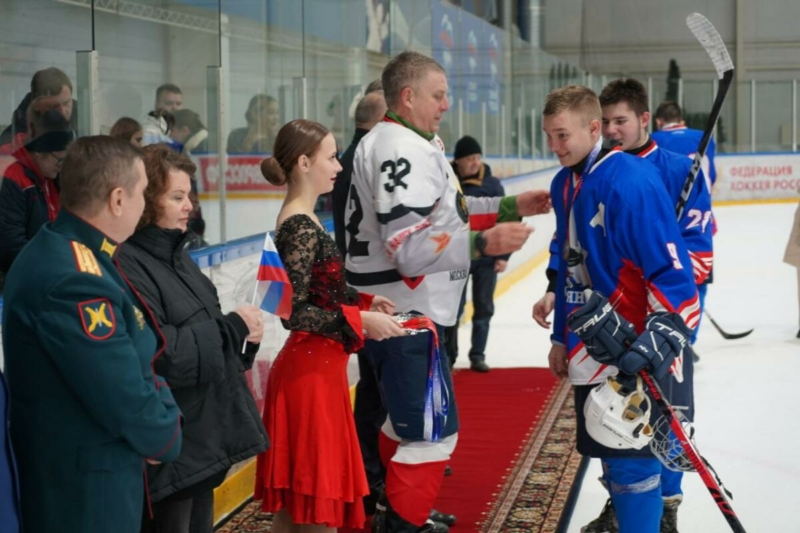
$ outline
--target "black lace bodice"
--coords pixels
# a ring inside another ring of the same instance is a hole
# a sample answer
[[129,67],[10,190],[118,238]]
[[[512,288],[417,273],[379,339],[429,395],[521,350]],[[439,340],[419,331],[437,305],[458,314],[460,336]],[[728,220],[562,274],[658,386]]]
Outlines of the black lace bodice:
[[275,243],[293,287],[292,312],[290,319],[281,321],[286,329],[320,334],[343,343],[346,349],[358,336],[347,323],[341,309],[342,305],[359,306],[359,293],[346,285],[343,261],[333,239],[306,214],[296,214],[285,219],[276,232]]

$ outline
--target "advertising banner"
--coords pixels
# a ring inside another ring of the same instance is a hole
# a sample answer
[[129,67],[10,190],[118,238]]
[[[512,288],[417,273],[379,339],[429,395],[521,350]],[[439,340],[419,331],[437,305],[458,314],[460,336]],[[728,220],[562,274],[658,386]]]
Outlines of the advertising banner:
[[[278,187],[268,183],[261,173],[260,164],[267,155],[232,155],[227,157],[226,186],[226,191],[235,195],[243,193],[281,193],[285,192],[285,186]],[[203,156],[193,157],[199,171],[197,177],[200,194],[219,193],[220,171],[218,156]]]
[[732,155],[716,156],[715,163],[718,177],[713,193],[714,200],[742,200],[792,198],[797,197],[800,184],[800,154],[745,154],[741,155]]

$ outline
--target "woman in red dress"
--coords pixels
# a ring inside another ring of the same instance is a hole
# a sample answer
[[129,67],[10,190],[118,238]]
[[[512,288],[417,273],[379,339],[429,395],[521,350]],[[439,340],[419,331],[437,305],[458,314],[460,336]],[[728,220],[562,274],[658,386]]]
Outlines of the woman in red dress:
[[271,368],[262,420],[271,438],[271,448],[258,457],[255,498],[263,499],[262,510],[275,513],[272,532],[321,532],[343,527],[363,527],[365,520],[362,497],[369,492],[352,414],[346,371],[349,355],[362,347],[364,334],[378,340],[406,334],[391,316],[395,306],[386,298],[361,294],[346,286],[343,261],[333,240],[313,212],[318,196],[331,191],[337,174],[342,169],[337,159],[334,138],[324,126],[308,120],[294,120],[283,127],[276,138],[273,157],[261,162],[262,173],[269,182],[276,185],[288,184],[287,196],[278,217],[275,243],[293,287],[292,315],[282,323],[292,332]]

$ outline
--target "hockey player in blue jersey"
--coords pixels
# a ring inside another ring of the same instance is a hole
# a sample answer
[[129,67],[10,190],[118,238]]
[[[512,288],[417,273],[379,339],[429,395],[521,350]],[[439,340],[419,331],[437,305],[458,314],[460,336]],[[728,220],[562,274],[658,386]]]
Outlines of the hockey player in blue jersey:
[[[652,371],[670,398],[674,382],[684,381],[683,347],[699,316],[699,304],[688,255],[669,199],[658,170],[649,162],[616,149],[601,148],[601,109],[596,95],[586,87],[570,86],[551,92],[544,109],[544,128],[550,147],[564,167],[555,177],[550,188],[557,222],[555,249],[562,251],[557,266],[552,347],[548,358],[552,372],[573,382],[578,420],[578,452],[602,459],[620,533],[659,533],[663,505],[660,486],[661,463],[647,450],[608,448],[589,436],[584,406],[594,388],[619,372],[615,365],[619,365],[630,375],[642,368]],[[616,313],[633,325],[628,329],[604,329]],[[583,290],[590,288],[598,295],[586,300]],[[625,348],[617,351],[605,346],[609,341]],[[612,305],[603,305],[600,294],[607,296]],[[582,330],[580,338],[571,331]]]
[[[599,96],[603,115],[602,130],[604,139],[619,142],[621,150],[645,159],[655,165],[659,172],[673,205],[677,204],[692,162],[687,156],[668,151],[659,146],[647,133],[647,125],[650,119],[647,92],[641,83],[633,79],[618,79],[607,84]],[[692,263],[693,275],[698,288],[701,312],[706,285],[705,281],[711,269],[713,252],[710,223],[711,217],[711,198],[701,169],[690,195],[679,226]],[[661,525],[661,533],[677,533],[677,509],[682,500],[681,484],[682,474],[662,467],[661,486],[664,508]],[[689,357],[684,363],[684,382],[679,384],[674,383],[673,398],[674,404],[688,408],[684,413],[693,420],[693,361]],[[600,516],[585,527],[584,533],[613,532],[614,507],[608,503]],[[699,326],[699,321],[692,338],[692,344]]]
[[[622,150],[646,159],[655,165],[659,170],[673,206],[677,205],[693,161],[686,152],[678,152],[662,146],[655,133],[649,137],[646,130],[650,117],[647,92],[641,83],[633,79],[622,79],[609,82],[599,96],[603,113],[603,137],[620,142]],[[695,181],[679,224],[692,264],[692,269],[700,300],[701,318],[709,278],[713,264],[713,260],[711,192],[704,172],[701,168]],[[700,322],[692,335],[691,343],[695,342]]]
[[[681,108],[676,102],[664,101],[658,107],[655,114],[656,131],[651,135],[659,146],[680,154],[684,154],[693,157],[697,150],[704,131],[686,127]],[[709,142],[702,165],[707,179],[707,188],[711,191],[717,177],[715,163],[716,144],[712,136]]]

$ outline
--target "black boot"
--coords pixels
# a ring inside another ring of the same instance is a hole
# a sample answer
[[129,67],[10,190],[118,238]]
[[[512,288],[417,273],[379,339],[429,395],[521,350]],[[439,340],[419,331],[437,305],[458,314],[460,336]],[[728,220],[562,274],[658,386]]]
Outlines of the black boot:
[[421,526],[414,525],[401,517],[392,509],[383,491],[376,505],[376,511],[371,523],[371,529],[372,533],[448,533],[449,529],[446,525],[429,519]]
[[664,503],[663,512],[660,525],[660,533],[679,533],[677,527],[677,510],[682,501],[682,495],[672,496],[674,497],[663,498]]
[[609,498],[600,515],[594,520],[580,529],[581,533],[618,533],[617,517],[611,499]]
[[432,521],[437,522],[444,524],[448,526],[453,526],[457,520],[455,515],[444,513],[439,511],[433,508],[430,513],[429,517]]

